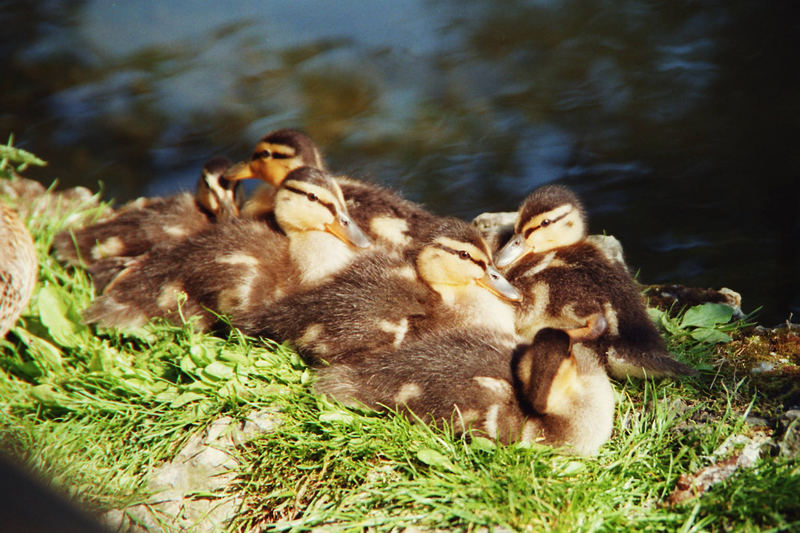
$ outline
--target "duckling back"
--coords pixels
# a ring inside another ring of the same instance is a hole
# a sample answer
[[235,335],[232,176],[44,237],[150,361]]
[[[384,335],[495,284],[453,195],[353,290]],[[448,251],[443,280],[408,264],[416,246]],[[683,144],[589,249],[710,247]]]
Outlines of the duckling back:
[[[97,323],[103,326],[139,327],[153,317],[163,317],[179,324],[183,318],[198,317],[197,327],[208,330],[218,320],[211,310],[223,313],[236,313],[255,305],[265,305],[282,297],[299,283],[290,259],[287,238],[257,220],[232,220],[222,222],[181,241],[157,248],[130,261],[85,312],[84,317],[87,323]],[[263,258],[268,254],[269,260]]]
[[419,281],[412,266],[401,260],[381,254],[370,254],[357,260],[346,270],[333,276],[330,280],[309,290],[293,293],[275,304],[263,307],[243,317],[238,317],[234,324],[247,334],[268,337],[282,342],[289,341],[311,358],[331,362],[346,359],[353,361],[377,351],[398,347],[418,334],[419,324],[439,311],[440,301],[436,294]]
[[86,267],[93,271],[96,290],[102,290],[131,259],[146,253],[156,246],[178,241],[202,230],[215,221],[237,216],[241,199],[241,185],[224,183],[221,175],[230,162],[223,158],[213,158],[204,165],[196,193],[183,192],[166,198],[140,198],[124,205],[109,217],[83,228],[65,230],[56,235],[53,243],[59,259],[69,264]]
[[609,325],[608,331],[595,341],[585,341],[602,359],[614,377],[650,375],[684,375],[694,373],[692,369],[671,357],[666,348],[665,342],[647,313],[645,305],[633,280],[623,264],[609,260],[605,253],[589,242],[583,241],[577,244],[541,254],[532,254],[523,258],[506,273],[510,282],[519,288],[525,297],[517,312],[517,330],[523,337],[532,338],[542,327],[575,328],[585,325],[588,317],[596,313],[603,314]]
[[0,338],[4,337],[8,330],[12,327],[27,304],[35,286],[38,264],[34,243],[25,225],[11,208],[7,206],[4,202],[0,201]]
[[379,246],[389,253],[402,254],[416,244],[427,239],[436,229],[441,222],[440,218],[419,205],[407,200],[392,190],[363,181],[345,177],[337,177],[337,182],[342,189],[351,216]]
[[560,330],[543,330],[532,343],[515,349],[517,338],[490,330],[477,329],[472,331],[454,330],[426,335],[413,344],[396,351],[378,354],[355,364],[335,364],[320,369],[316,390],[349,405],[363,405],[378,410],[397,409],[411,418],[438,425],[447,424],[456,432],[484,436],[504,442],[522,441],[569,447],[573,451],[586,455],[593,454],[610,437],[613,420],[613,394],[604,370],[589,357],[575,363],[568,334]]

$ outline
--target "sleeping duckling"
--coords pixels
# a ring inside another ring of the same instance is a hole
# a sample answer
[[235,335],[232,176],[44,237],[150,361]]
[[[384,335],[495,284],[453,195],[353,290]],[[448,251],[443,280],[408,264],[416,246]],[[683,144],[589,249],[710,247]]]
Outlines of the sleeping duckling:
[[[438,217],[430,213],[422,207],[403,198],[389,189],[344,176],[336,176],[336,180],[343,192],[350,215],[375,243],[386,251],[401,254],[412,245],[413,239],[424,238],[436,227]],[[258,190],[249,201],[242,215],[258,217],[267,214],[272,208],[273,191],[293,168],[304,165],[312,166],[324,170],[324,164],[319,150],[311,138],[298,130],[282,129],[267,134],[257,145],[249,162],[236,164],[226,174],[226,178],[232,180],[256,178],[269,184]]]
[[76,230],[66,230],[55,236],[54,245],[59,259],[70,264],[92,267],[101,262],[93,271],[96,289],[101,290],[132,258],[148,252],[153,247],[166,241],[181,239],[204,229],[216,221],[238,216],[243,199],[243,191],[240,183],[227,181],[222,174],[231,164],[226,158],[216,157],[204,164],[195,195],[185,192],[166,198],[140,198],[123,206],[107,219]]
[[33,291],[37,276],[38,262],[33,241],[24,223],[20,220],[15,211],[0,200],[0,339],[4,338],[9,329],[13,326],[27,304]]
[[532,338],[538,329],[546,326],[566,329],[584,326],[589,316],[602,312],[609,325],[607,333],[589,345],[605,359],[610,373],[616,377],[652,375],[656,376],[694,374],[693,370],[670,356],[656,327],[647,314],[645,305],[632,278],[623,263],[612,260],[586,237],[586,215],[577,197],[565,187],[549,185],[535,190],[520,207],[513,237],[496,255],[496,262],[511,282],[523,292],[524,300],[517,313],[517,332],[525,338]]
[[516,347],[516,336],[478,329],[434,333],[403,349],[377,355],[354,364],[336,364],[320,369],[316,390],[351,406],[364,405],[377,410],[396,409],[410,418],[419,418],[427,423],[451,425],[455,432],[488,437],[504,442],[520,441],[567,447],[572,451],[584,455],[594,454],[611,435],[614,409],[613,392],[606,373],[596,357],[571,348],[571,334],[562,330],[543,327],[530,344]]
[[304,353],[329,362],[344,360],[352,361],[383,350],[396,349],[415,341],[420,335],[434,330],[481,327],[510,334],[514,332],[514,309],[511,303],[521,300],[521,294],[504,279],[491,263],[491,256],[484,242],[469,224],[454,218],[443,218],[431,237],[414,251],[413,263],[378,253],[362,257],[327,282],[308,291],[294,293],[276,304],[266,305],[249,316],[239,317],[232,323],[248,334],[268,337],[281,341],[291,341]]
[[[279,300],[291,292],[313,286],[345,267],[356,257],[358,249],[370,247],[370,241],[349,218],[339,188],[331,178],[317,169],[302,167],[292,172],[281,185],[276,195],[275,218],[282,231],[276,231],[259,220],[234,218],[210,226],[204,231],[169,246],[159,248],[137,259],[114,279],[86,312],[85,320],[107,326],[136,327],[159,315],[177,322],[180,317],[199,316],[198,328],[209,329],[218,319],[209,309],[236,317]],[[182,308],[178,309],[178,296],[184,293],[186,298]]]

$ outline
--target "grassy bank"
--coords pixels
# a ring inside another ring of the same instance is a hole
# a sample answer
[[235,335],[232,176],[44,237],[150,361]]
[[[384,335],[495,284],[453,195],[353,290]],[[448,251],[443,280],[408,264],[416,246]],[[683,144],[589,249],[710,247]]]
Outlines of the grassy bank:
[[[693,476],[706,467],[718,465],[755,439],[773,437],[771,428],[745,422],[755,414],[771,422],[785,407],[775,395],[762,393],[758,383],[725,362],[730,338],[743,339],[743,325],[718,307],[706,307],[675,318],[655,312],[676,355],[703,370],[698,377],[684,380],[614,382],[618,402],[614,436],[595,458],[576,458],[539,446],[499,446],[483,438],[469,441],[397,417],[345,409],[311,393],[312,372],[290,348],[232,333],[221,336],[194,333],[190,325],[177,327],[155,322],[138,331],[97,330],[81,324],[80,315],[95,294],[86,271],[63,268],[51,254],[52,238],[75,213],[68,211],[55,217],[39,216],[27,220],[37,246],[40,265],[37,289],[20,322],[0,344],[0,445],[95,514],[148,500],[147,481],[156,467],[173,458],[187,440],[224,414],[239,419],[255,411],[278,411],[279,426],[238,448],[239,471],[235,482],[216,494],[198,494],[198,498],[214,498],[237,492],[243,501],[230,529],[304,530],[312,527],[390,530],[414,526],[424,529],[475,530],[482,526],[533,531],[698,530],[785,530],[800,527],[800,461],[772,453],[768,443],[752,468],[742,468],[704,493],[671,505],[670,498],[682,475]],[[97,216],[103,207],[86,210],[85,217]]]

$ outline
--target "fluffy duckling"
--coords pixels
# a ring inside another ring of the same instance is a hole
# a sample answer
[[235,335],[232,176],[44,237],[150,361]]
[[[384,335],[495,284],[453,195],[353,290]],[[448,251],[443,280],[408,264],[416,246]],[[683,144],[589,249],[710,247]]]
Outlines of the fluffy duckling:
[[140,198],[123,206],[109,218],[77,230],[66,230],[55,236],[54,245],[59,259],[70,264],[90,267],[108,258],[123,258],[116,261],[107,262],[96,270],[96,288],[100,291],[119,269],[115,266],[128,264],[128,259],[145,253],[155,246],[166,241],[181,239],[206,228],[210,223],[238,216],[244,198],[241,184],[227,180],[222,176],[231,163],[226,158],[218,157],[209,160],[203,167],[195,195],[187,192],[164,198]]
[[516,337],[482,329],[434,333],[401,350],[377,355],[354,364],[336,364],[320,369],[316,390],[351,406],[362,405],[378,410],[397,409],[407,416],[435,424],[447,423],[458,433],[484,436],[504,442],[520,441],[567,447],[574,453],[591,456],[610,437],[613,425],[614,397],[607,375],[596,357],[571,348],[571,335],[563,330],[544,328],[538,332],[530,345],[516,346]]
[[430,238],[413,251],[413,263],[383,254],[371,254],[361,258],[323,284],[308,291],[294,293],[276,304],[264,306],[253,314],[233,321],[244,333],[269,337],[281,341],[290,341],[305,354],[330,362],[355,360],[383,350],[397,349],[412,342],[425,332],[450,328],[482,328],[509,333],[514,331],[514,302],[521,300],[521,294],[506,281],[493,265],[486,245],[470,225],[458,219],[444,217]]
[[25,225],[13,210],[0,200],[0,338],[4,338],[8,330],[12,327],[27,304],[33,291],[37,275],[38,264],[34,243]]
[[681,375],[695,373],[692,369],[671,357],[660,334],[649,317],[636,285],[623,263],[611,260],[597,245],[587,239],[585,212],[577,197],[565,187],[549,185],[535,190],[523,203],[519,210],[514,235],[496,256],[496,263],[504,272],[509,281],[522,291],[524,299],[518,310],[516,322],[518,333],[525,338],[532,338],[538,329],[546,326],[567,329],[585,325],[588,317],[601,312],[609,324],[608,332],[589,345],[606,361],[610,373],[615,377]]
[[[350,213],[354,220],[369,236],[374,242],[386,251],[401,254],[411,246],[414,239],[427,237],[436,227],[438,218],[420,206],[403,198],[389,189],[338,175],[336,179],[343,192]],[[282,129],[268,134],[258,142],[249,162],[236,164],[226,174],[227,178],[233,180],[256,178],[266,182],[266,186],[258,190],[248,202],[243,215],[259,217],[269,213],[272,208],[272,198],[275,189],[292,169],[305,165],[324,169],[324,164],[319,150],[311,138],[298,130]]]
[[[159,248],[137,259],[119,274],[85,313],[85,320],[107,326],[135,327],[158,315],[178,322],[179,317],[199,316],[198,327],[205,330],[215,324],[217,318],[209,309],[236,317],[279,300],[291,292],[313,286],[345,267],[356,257],[358,248],[370,247],[370,241],[349,217],[339,188],[329,176],[317,169],[302,167],[292,172],[281,185],[276,195],[275,218],[281,230],[276,230],[258,220],[236,218],[225,220],[171,246]],[[179,310],[178,297],[185,294],[185,301]]]

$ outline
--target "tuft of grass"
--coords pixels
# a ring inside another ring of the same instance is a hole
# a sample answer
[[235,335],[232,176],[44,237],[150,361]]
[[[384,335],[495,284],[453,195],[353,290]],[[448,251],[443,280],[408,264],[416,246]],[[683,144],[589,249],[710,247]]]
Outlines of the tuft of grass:
[[580,458],[537,445],[498,445],[486,439],[454,437],[450,431],[412,423],[402,416],[349,409],[312,394],[313,373],[290,347],[244,337],[237,330],[218,336],[194,332],[190,322],[177,326],[155,321],[138,331],[97,330],[81,323],[80,316],[95,294],[87,272],[63,267],[51,255],[52,238],[74,214],[30,221],[40,259],[39,284],[26,312],[6,339],[0,341],[0,446],[97,513],[146,501],[148,477],[156,467],[173,458],[187,440],[223,414],[242,419],[255,410],[279,411],[281,422],[275,430],[254,439],[241,448],[236,484],[206,498],[237,492],[243,504],[229,526],[229,530],[316,531],[364,530],[397,531],[413,526],[427,530],[473,531],[483,527],[522,531],[609,531],[788,530],[800,526],[798,460],[762,457],[752,469],[739,472],[697,498],[673,507],[666,504],[679,476],[693,473],[717,460],[715,453],[729,437],[753,433],[743,418],[752,411],[767,412],[776,406],[752,387],[749,380],[723,373],[713,365],[719,345],[744,326],[716,308],[696,309],[674,319],[660,316],[671,350],[703,370],[699,377],[678,381],[631,380],[616,383],[617,405],[614,436],[596,457]]

